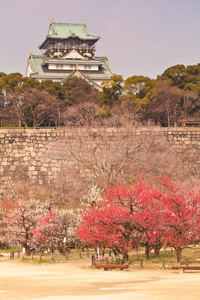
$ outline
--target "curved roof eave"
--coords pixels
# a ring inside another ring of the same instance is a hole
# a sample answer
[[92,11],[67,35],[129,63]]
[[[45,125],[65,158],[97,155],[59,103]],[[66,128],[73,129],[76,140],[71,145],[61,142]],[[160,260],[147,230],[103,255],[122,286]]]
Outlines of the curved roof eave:
[[75,38],[79,38],[81,40],[91,40],[96,41],[94,40],[98,41],[100,38],[101,37],[96,37],[88,38],[90,37],[86,38],[82,38],[76,35],[70,35],[66,37],[57,37],[53,35],[54,36],[48,35],[47,36],[43,42],[37,47],[40,49],[44,49],[42,48],[49,39],[60,39],[65,40],[71,38],[69,37]]

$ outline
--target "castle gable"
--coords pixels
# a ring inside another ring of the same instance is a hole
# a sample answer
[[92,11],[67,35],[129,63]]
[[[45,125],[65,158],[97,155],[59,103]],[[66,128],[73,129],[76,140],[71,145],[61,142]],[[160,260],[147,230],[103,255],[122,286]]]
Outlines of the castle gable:
[[83,59],[81,60],[85,59],[83,60],[87,59],[84,57],[79,53],[75,50],[71,50],[68,54],[64,55],[61,59]]

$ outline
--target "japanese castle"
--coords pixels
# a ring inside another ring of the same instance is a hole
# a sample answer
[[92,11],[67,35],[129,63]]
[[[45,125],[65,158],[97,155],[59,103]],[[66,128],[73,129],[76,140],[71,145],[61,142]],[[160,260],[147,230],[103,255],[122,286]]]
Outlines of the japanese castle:
[[88,83],[92,84],[97,88],[101,90],[102,88],[101,83],[110,80],[110,78],[113,74],[110,68],[106,53],[103,57],[96,57],[95,54],[96,49],[95,46],[100,37],[101,36],[94,36],[89,34],[86,27],[84,18],[82,23],[54,23],[52,17],[51,20],[47,36],[39,47],[43,51],[43,55],[33,55],[31,50],[29,55],[27,67],[26,76],[36,79],[40,81],[45,80],[52,80],[62,83],[71,76],[74,76],[85,79]]

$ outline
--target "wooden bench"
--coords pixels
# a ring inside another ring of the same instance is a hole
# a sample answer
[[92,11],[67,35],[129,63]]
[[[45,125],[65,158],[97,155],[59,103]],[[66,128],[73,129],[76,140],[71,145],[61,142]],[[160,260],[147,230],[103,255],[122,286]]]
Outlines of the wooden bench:
[[127,269],[130,267],[127,265],[122,265],[106,264],[97,264],[96,263],[95,268],[100,269],[108,270],[109,269],[117,269],[124,270],[122,269]]
[[183,272],[186,270],[200,270],[200,266],[172,266],[172,270],[179,270]]

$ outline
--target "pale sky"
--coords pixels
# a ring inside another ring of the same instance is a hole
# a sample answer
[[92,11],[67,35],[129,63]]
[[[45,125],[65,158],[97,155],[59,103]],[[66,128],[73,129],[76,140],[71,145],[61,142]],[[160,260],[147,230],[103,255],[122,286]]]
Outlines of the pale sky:
[[97,49],[96,56],[103,56],[106,51],[113,72],[116,74],[122,74],[125,80],[128,76],[139,75],[144,75],[153,78],[161,74],[169,67],[177,64],[192,65],[200,63],[200,0],[0,0],[0,36],[1,40],[0,55],[0,72],[4,72],[8,74],[12,72],[19,72],[25,75],[28,55],[31,49],[34,54],[40,54],[38,46],[45,39],[50,22],[50,18],[53,17],[55,22],[72,23],[81,23],[84,17],[88,31],[91,35],[100,35],[101,39],[97,44]]

